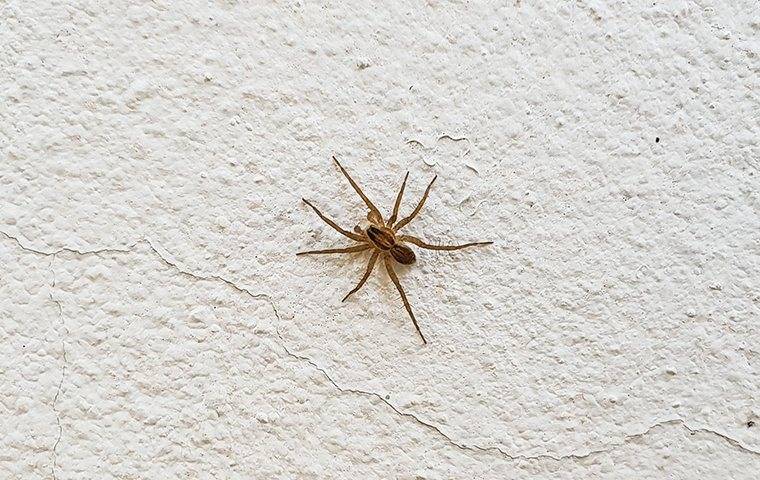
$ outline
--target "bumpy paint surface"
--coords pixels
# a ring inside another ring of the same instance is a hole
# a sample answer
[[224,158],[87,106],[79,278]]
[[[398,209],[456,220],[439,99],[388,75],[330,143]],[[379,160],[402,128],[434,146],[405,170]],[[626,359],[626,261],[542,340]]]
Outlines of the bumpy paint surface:
[[[760,31],[756,2],[501,2],[377,2],[227,2],[77,2],[5,1],[0,8],[0,479],[315,478],[755,479],[760,471]],[[343,304],[339,301],[361,276],[367,255],[296,259],[296,250],[346,244],[299,200],[306,197],[350,229],[367,213],[329,158],[336,155],[387,213],[406,170],[412,171],[402,214],[409,211],[434,173],[440,175],[427,205],[408,231],[432,242],[495,240],[487,249],[448,253],[417,251],[418,264],[398,270],[429,343],[423,348],[386,274],[379,268],[362,291]]]

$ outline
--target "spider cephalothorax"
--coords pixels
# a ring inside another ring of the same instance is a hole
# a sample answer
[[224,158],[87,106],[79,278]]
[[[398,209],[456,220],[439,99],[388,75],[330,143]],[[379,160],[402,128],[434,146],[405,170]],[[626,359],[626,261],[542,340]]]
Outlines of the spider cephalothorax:
[[408,216],[397,222],[398,212],[409,173],[407,172],[396,199],[391,216],[385,222],[379,211],[366,196],[334,156],[334,161],[370,210],[367,216],[368,224],[365,228],[356,225],[353,232],[345,230],[321,213],[315,206],[305,199],[302,200],[313,209],[320,218],[337,231],[347,237],[358,242],[355,246],[322,250],[300,252],[296,255],[316,254],[352,253],[373,250],[364,275],[356,286],[344,297],[343,301],[362,287],[371,273],[378,259],[382,259],[389,275],[401,296],[403,303],[423,342],[427,343],[421,331],[402,287],[393,267],[393,261],[406,265],[415,263],[416,257],[407,242],[426,249],[435,250],[456,250],[472,246],[492,244],[492,242],[476,242],[459,245],[431,245],[411,235],[398,235],[398,231],[410,222],[421,210],[437,177],[433,178],[413,212]]

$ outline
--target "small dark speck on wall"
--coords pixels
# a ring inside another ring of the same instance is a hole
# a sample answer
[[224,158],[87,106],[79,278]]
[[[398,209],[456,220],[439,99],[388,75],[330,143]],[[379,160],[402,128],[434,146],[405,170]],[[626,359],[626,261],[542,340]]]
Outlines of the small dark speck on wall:
[[655,143],[659,143],[660,139],[661,138],[657,137],[655,139]]
[[750,428],[754,426],[755,424],[755,422],[751,420],[749,421],[748,421],[746,425],[747,425],[748,428]]

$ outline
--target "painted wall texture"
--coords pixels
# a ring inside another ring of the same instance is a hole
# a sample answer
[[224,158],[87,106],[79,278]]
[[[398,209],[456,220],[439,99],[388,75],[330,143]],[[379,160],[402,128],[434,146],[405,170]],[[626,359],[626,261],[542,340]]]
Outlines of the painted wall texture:
[[[757,479],[760,466],[760,20],[756,1],[402,2],[85,1],[59,2],[0,1],[0,479],[463,479]],[[423,347],[386,272],[379,267],[362,290],[343,304],[340,299],[362,277],[368,254],[296,258],[297,250],[349,245],[300,201],[304,196],[350,230],[367,212],[330,158],[339,157],[375,202],[388,212],[406,170],[411,171],[402,213],[409,213],[434,174],[439,176],[427,204],[407,231],[437,243],[494,240],[490,247],[449,253],[417,249],[418,263],[398,271],[429,344]]]

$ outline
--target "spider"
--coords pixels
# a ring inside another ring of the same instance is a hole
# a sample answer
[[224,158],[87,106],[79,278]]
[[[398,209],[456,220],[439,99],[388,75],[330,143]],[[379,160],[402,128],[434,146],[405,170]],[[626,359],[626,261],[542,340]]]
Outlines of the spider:
[[353,246],[300,252],[295,255],[355,253],[372,250],[364,275],[353,289],[346,294],[342,301],[344,302],[364,285],[372,272],[377,261],[382,260],[389,276],[401,296],[404,306],[424,344],[428,343],[421,331],[403,288],[393,266],[394,261],[404,265],[410,265],[416,262],[415,252],[404,243],[409,243],[425,249],[452,251],[474,246],[491,244],[494,242],[475,242],[458,245],[432,245],[412,235],[399,235],[398,232],[412,221],[421,210],[437,177],[433,178],[416,207],[410,215],[397,221],[398,213],[409,172],[407,172],[396,198],[392,213],[386,222],[377,207],[373,204],[336,158],[333,155],[333,159],[344,176],[369,209],[367,216],[369,224],[365,229],[357,225],[352,232],[344,229],[323,214],[308,200],[302,199],[324,222],[343,235],[359,243]]

